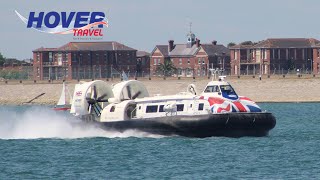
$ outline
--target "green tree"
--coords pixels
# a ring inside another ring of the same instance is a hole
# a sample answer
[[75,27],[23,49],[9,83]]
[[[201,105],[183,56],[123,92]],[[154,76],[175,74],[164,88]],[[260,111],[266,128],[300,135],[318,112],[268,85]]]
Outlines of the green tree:
[[242,45],[253,45],[255,44],[251,41],[245,41],[240,44]]
[[0,66],[3,66],[4,62],[5,64],[5,59],[1,53],[0,54]]
[[227,47],[229,48],[236,45],[237,44],[233,42],[229,42],[231,43],[228,43]]
[[164,63],[160,63],[157,69],[157,71],[160,73],[164,73],[162,74],[166,77],[169,76],[177,69],[170,60],[165,60]]

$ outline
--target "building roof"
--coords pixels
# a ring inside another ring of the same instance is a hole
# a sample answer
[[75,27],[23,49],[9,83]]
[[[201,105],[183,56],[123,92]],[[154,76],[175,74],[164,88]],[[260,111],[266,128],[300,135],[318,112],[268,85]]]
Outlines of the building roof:
[[33,52],[44,51],[54,51],[58,48],[47,48],[41,47],[39,48],[38,48],[34,50],[33,51]]
[[206,44],[201,44],[201,46],[208,55],[209,56],[213,56],[217,55],[220,56],[224,54],[222,53],[226,54],[229,54],[230,52],[230,50],[226,47],[224,45],[220,45]]
[[195,43],[191,48],[187,48],[187,44],[175,44],[172,51],[170,53],[169,51],[169,56],[193,56],[198,50],[199,49]]
[[316,44],[320,43],[320,41],[317,40],[312,38],[281,38],[273,39],[275,38],[271,38],[266,40],[265,40],[255,45],[254,47],[269,48],[288,48],[292,47],[293,48],[299,48],[312,47],[316,46]]
[[137,58],[138,57],[150,56],[151,54],[145,51],[137,51],[136,54]]
[[21,65],[31,65],[31,63],[26,61],[27,60],[18,60],[14,58],[6,58],[4,64],[5,65],[14,65],[12,64]]
[[107,42],[70,42],[58,48],[39,48],[35,50],[34,49],[34,53],[36,51],[108,51],[123,50],[132,51],[136,50],[132,48],[124,45],[120,43],[114,41],[111,41]]
[[169,53],[168,52],[168,45],[156,45],[155,49],[153,50],[152,54],[155,50],[156,49],[158,48],[160,52],[161,52],[163,56],[167,57]]
[[261,48],[307,48],[316,47],[320,46],[320,41],[316,39],[312,38],[270,38],[265,40],[264,40],[254,45],[241,45],[241,44],[230,47],[230,49],[242,49]]
[[253,45],[243,45],[240,44],[236,45],[229,47],[229,49],[249,49],[253,47]]
[[[195,43],[191,48],[187,48],[187,44],[174,44],[173,49],[171,52],[169,52],[168,45],[157,45],[151,54],[157,49],[166,57],[170,56],[171,57],[179,57],[179,56],[183,57],[190,56],[194,56],[200,49]],[[201,46],[208,55],[209,56],[222,55],[223,53],[228,54],[230,53],[230,50],[226,47],[223,45],[205,44],[201,44]]]

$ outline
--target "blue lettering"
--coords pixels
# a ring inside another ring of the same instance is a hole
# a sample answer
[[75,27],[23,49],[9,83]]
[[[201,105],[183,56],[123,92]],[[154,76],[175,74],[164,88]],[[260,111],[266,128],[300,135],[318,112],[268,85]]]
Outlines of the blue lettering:
[[[75,28],[80,28],[88,24],[88,17],[90,14],[90,12],[78,12],[76,16],[74,27]],[[85,23],[80,23],[82,22],[87,22]]]
[[75,12],[70,12],[69,17],[68,15],[68,19],[66,13],[67,12],[61,12],[61,16],[62,26],[63,28],[67,28],[69,27],[72,20],[75,14]]
[[33,16],[35,15],[35,12],[30,12],[28,21],[27,28],[31,28],[34,22],[35,22],[37,23],[36,27],[39,28],[43,25],[42,24],[44,12],[40,12],[38,17]]
[[[50,28],[54,28],[59,25],[60,21],[60,15],[56,12],[52,11],[52,12],[47,13],[44,19],[44,23],[46,27]],[[54,17],[54,22],[52,23],[50,23],[50,17]]]
[[[102,12],[93,12],[91,13],[90,24],[96,22],[100,22],[104,20],[105,14]],[[103,25],[101,24],[97,26],[100,28],[103,28]]]

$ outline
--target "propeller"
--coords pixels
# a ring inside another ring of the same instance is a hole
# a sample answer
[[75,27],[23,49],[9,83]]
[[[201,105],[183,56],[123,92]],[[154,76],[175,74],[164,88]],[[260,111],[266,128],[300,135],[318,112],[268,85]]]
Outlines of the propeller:
[[104,94],[97,99],[96,101],[99,102],[108,102],[108,99],[103,99],[108,96],[107,95],[106,93]]
[[131,87],[129,86],[127,86],[127,91],[129,99],[132,99],[132,97],[131,94],[132,96],[131,91]]
[[99,115],[102,108],[98,102],[108,102],[108,99],[103,99],[108,96],[107,95],[106,93],[102,95],[99,98],[98,96],[97,89],[95,85],[94,85],[92,89],[93,89],[92,92],[91,97],[87,97],[86,99],[89,105],[88,110],[91,115],[92,107],[93,109],[97,115]]
[[139,91],[134,95],[132,97],[133,100],[137,98],[141,93],[141,91]]
[[[134,100],[135,99],[143,92],[140,91],[136,92],[132,97],[131,87],[129,85],[127,86],[126,87],[128,96],[129,100]],[[128,99],[123,99],[120,101],[127,100],[128,100]]]

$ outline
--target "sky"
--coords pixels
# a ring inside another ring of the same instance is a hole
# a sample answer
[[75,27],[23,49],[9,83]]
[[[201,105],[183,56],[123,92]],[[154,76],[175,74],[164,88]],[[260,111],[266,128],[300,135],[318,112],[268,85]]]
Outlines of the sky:
[[0,3],[0,53],[8,58],[12,58],[23,59],[32,58],[32,50],[42,47],[59,47],[69,42],[73,41],[73,35],[60,35],[43,33],[26,27],[26,26],[15,13],[15,9],[22,15],[27,18],[31,11],[39,12],[42,11],[47,12],[54,11],[59,12],[64,11],[68,12],[75,11],[100,11],[105,12],[109,23],[109,27],[103,30],[103,41],[117,41],[135,49],[151,52],[157,44],[168,44],[168,40],[172,39],[177,43],[186,43],[186,35],[189,31],[189,23],[192,22],[192,30],[201,43],[209,43],[216,39],[219,44],[227,45],[230,42],[238,43],[249,40],[254,41],[258,41],[270,38],[313,38],[320,39],[319,33],[320,28],[318,8],[320,7],[320,1],[316,0],[240,0],[138,0],[110,0],[106,1],[96,0],[86,0],[43,1],[33,0],[24,1],[16,0],[2,0]]

